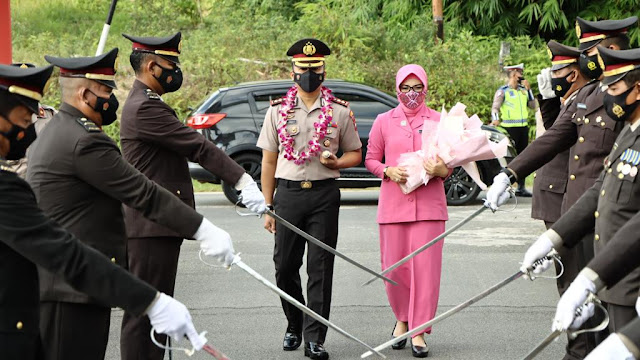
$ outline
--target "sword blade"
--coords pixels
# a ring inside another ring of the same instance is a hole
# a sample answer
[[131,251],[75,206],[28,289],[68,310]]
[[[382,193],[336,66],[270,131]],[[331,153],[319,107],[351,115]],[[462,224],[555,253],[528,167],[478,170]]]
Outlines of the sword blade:
[[306,314],[323,324],[333,329],[347,338],[365,347],[379,356],[383,358],[387,358],[385,356],[374,349],[370,346],[321,316],[295,299],[272,283],[243,262],[242,260],[236,260],[232,265],[236,265],[267,287],[277,294],[282,298],[296,307]]
[[[525,273],[519,271],[479,294],[440,315],[408,332],[374,348],[374,350],[379,351],[389,347],[395,343],[410,337],[435,324],[457,313],[473,304],[522,276]],[[361,355],[361,358],[365,358],[373,354],[370,350]]]
[[379,276],[370,279],[366,282],[361,285],[364,286],[369,284],[376,280],[376,278],[381,276],[387,274],[405,263],[420,253],[424,251],[455,231],[461,227],[481,213],[489,207],[483,206],[477,210],[473,213],[447,230],[443,233],[426,244],[417,249],[413,252],[389,267],[377,275]]
[[361,264],[355,261],[319,240],[307,233],[298,228],[271,210],[267,210],[265,213],[274,218],[287,228],[304,238],[315,245],[320,247],[325,250],[339,257],[357,267],[373,275],[377,278],[379,278],[392,284],[397,286],[397,282],[394,281],[384,276],[379,274],[373,270],[368,268]]
[[529,360],[533,359],[545,348],[553,341],[563,332],[559,330],[555,330],[557,331],[554,331],[541,342],[531,351],[522,359],[525,360]]
[[220,360],[231,360],[225,355],[219,351],[215,348],[209,345],[204,345],[202,349],[203,350],[214,357],[215,359]]

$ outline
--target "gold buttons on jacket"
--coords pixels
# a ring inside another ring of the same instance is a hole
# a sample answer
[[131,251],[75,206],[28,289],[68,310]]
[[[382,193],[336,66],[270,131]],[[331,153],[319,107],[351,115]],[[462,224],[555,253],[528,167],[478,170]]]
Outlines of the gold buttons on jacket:
[[624,174],[620,173],[618,176],[618,178],[622,180],[624,178]]
[[601,237],[597,234],[596,233],[594,237],[595,241],[598,241],[600,238]]
[[549,186],[549,189],[553,189],[553,185],[551,183]]
[[574,158],[574,160],[578,161],[579,160],[579,156],[577,155],[575,155]]
[[180,195],[181,193],[180,189],[179,191],[178,189],[176,192],[177,195]]
[[599,218],[599,213],[600,212],[596,211],[594,212],[594,216],[596,219]]
[[20,321],[18,321],[16,325],[16,329],[21,330],[23,329],[23,323]]
[[581,143],[583,143],[585,141],[584,137],[579,137],[578,141]]
[[607,171],[607,173],[612,173],[612,168],[609,168]]
[[590,120],[587,118],[585,118],[584,122],[585,124],[589,124]]
[[601,192],[601,196],[605,196],[605,191],[604,188]]
[[114,257],[112,257],[111,260],[112,263],[116,263],[116,258]]
[[603,121],[600,123],[601,127],[605,127],[606,125],[607,124]]
[[570,180],[575,180],[576,178],[576,176],[572,174],[571,176],[570,174]]

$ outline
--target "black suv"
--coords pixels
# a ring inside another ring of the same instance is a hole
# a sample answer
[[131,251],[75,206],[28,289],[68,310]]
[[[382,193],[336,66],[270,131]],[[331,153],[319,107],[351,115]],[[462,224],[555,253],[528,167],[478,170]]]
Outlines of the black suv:
[[[289,79],[241,83],[232,87],[219,89],[211,95],[188,116],[187,124],[199,131],[243,167],[259,184],[261,171],[261,150],[256,144],[270,101],[284,96],[293,83]],[[340,171],[341,175],[338,180],[340,187],[353,188],[376,187],[380,185],[380,179],[371,174],[364,166],[369,133],[376,116],[397,106],[397,99],[375,88],[366,85],[338,80],[327,80],[324,84],[333,91],[334,96],[349,102],[357,120],[357,127],[363,146],[363,162],[358,166]],[[448,204],[453,205],[460,205],[474,200],[481,190],[462,168],[456,168],[451,176],[445,182]],[[508,158],[483,161],[477,162],[483,181],[491,182],[493,178],[514,156],[515,150],[510,145]],[[192,178],[199,181],[220,184],[221,180],[197,164],[189,163]],[[237,194],[233,186],[221,182],[226,197],[232,202],[237,202]],[[490,139],[497,142],[506,136],[492,127],[483,127]]]

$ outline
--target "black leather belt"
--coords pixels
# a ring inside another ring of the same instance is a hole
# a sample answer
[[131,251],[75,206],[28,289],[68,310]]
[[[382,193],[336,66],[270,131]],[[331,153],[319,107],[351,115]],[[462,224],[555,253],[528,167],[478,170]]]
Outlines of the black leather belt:
[[295,181],[282,179],[278,179],[277,182],[278,186],[282,186],[288,188],[294,188],[309,189],[327,186],[335,185],[335,179],[331,178],[331,179],[318,180],[312,181]]

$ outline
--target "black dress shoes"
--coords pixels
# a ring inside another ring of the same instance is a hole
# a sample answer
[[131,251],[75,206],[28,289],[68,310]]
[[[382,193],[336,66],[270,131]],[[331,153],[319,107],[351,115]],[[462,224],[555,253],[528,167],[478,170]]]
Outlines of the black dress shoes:
[[[394,350],[399,350],[404,349],[407,343],[407,339],[406,338],[402,340],[393,344],[392,344],[391,348]],[[395,338],[394,334],[397,323],[396,323],[392,331],[392,339]]]
[[301,345],[302,341],[302,335],[298,333],[290,331],[288,328],[283,340],[283,350],[286,351],[292,351],[297,349]]
[[422,346],[417,346],[412,344],[411,348],[413,357],[420,358],[424,358],[428,357],[429,349],[428,345]]
[[522,188],[515,191],[515,195],[519,197],[532,197],[532,193],[527,190],[523,188]]
[[314,342],[305,343],[305,356],[315,360],[329,360],[329,354],[324,348],[323,344]]

